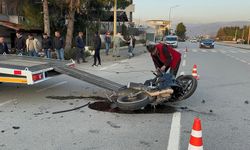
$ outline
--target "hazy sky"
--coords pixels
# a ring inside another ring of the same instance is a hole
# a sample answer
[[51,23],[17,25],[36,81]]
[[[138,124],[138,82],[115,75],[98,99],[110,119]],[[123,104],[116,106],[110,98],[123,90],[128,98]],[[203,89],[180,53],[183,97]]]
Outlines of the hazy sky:
[[206,23],[226,21],[250,21],[250,0],[134,0],[135,8],[134,18],[137,20],[160,19],[164,19],[168,20],[169,12],[171,6],[179,5],[179,7],[172,9],[172,13],[171,17],[174,22],[179,22],[181,21],[187,23]]

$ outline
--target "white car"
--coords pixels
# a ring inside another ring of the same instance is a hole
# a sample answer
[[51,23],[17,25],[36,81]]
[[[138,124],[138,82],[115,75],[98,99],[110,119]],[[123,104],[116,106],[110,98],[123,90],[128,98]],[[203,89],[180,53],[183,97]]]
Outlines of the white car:
[[173,35],[169,36],[171,35],[167,36],[165,36],[163,40],[166,44],[171,46],[175,48],[179,47],[178,46],[178,37]]

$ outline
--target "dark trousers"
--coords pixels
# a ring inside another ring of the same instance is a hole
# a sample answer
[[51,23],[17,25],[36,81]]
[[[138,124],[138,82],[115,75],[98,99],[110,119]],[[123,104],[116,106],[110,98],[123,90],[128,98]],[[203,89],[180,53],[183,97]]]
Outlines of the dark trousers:
[[94,65],[96,65],[96,61],[98,60],[98,64],[101,65],[100,51],[100,49],[96,49],[95,51],[94,58]]
[[83,48],[76,48],[77,52],[76,50],[76,59],[79,64],[81,57],[83,62],[85,61],[85,49]]
[[171,68],[170,71],[170,73],[176,77],[176,76],[178,72],[181,61],[181,58],[180,60],[177,64],[175,68]]

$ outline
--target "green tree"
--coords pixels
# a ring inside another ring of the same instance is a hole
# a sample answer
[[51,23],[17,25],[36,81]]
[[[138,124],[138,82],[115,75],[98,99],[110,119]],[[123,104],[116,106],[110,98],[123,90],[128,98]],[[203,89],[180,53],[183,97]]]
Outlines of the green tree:
[[176,28],[176,35],[179,37],[184,39],[186,35],[186,27],[182,22],[178,24]]
[[41,5],[30,5],[30,1],[28,0],[24,0],[23,9],[22,7],[24,18],[24,20],[23,25],[24,25],[26,29],[38,28],[42,28],[43,21],[41,12],[42,10],[40,6]]

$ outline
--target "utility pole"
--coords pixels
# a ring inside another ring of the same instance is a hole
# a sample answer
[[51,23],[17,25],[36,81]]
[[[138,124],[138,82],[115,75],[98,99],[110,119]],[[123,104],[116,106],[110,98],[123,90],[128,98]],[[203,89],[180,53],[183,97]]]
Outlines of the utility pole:
[[115,36],[117,32],[117,0],[114,0],[114,23],[113,36]]
[[244,26],[243,29],[242,38],[240,39],[244,40],[245,32]]
[[50,35],[50,26],[49,13],[48,4],[48,0],[42,0],[43,4],[43,8],[44,20],[44,33],[48,33],[46,34]]
[[248,36],[248,46],[250,43],[250,26],[248,26],[249,30],[248,33],[249,31]]
[[238,29],[236,28],[234,40],[237,41],[237,35]]

